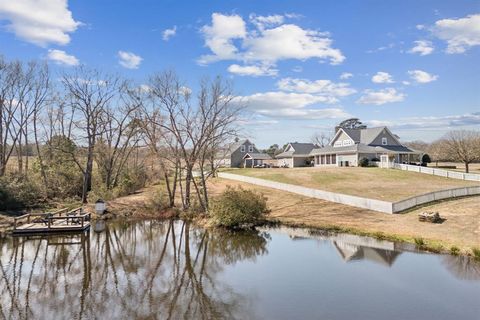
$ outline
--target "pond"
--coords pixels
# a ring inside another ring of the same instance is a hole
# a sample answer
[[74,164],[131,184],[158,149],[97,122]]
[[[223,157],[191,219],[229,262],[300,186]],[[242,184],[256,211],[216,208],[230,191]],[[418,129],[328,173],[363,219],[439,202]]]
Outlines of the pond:
[[90,232],[81,235],[21,238],[7,238],[0,241],[0,319],[478,319],[480,314],[480,264],[470,258],[420,253],[410,246],[346,234],[332,234],[304,229],[276,228],[263,228],[254,232],[207,231],[180,221],[156,221],[96,223]]

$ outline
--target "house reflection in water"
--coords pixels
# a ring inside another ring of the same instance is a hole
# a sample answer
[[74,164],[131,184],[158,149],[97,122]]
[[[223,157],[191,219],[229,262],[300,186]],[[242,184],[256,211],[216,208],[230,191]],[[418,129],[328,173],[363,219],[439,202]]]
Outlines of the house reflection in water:
[[[345,262],[352,262],[362,260],[368,260],[388,267],[392,266],[396,259],[403,251],[408,250],[408,246],[398,244],[394,242],[359,236],[350,234],[333,234],[328,232],[324,232],[316,230],[300,229],[292,229],[279,227],[278,232],[287,233],[291,239],[295,240],[306,239],[314,239],[331,243]],[[412,246],[412,251],[415,251]]]
[[392,266],[397,257],[401,254],[401,252],[369,247],[361,246],[353,244],[346,242],[337,241],[333,241],[333,245],[337,250],[344,261],[349,262],[366,259],[389,267]]

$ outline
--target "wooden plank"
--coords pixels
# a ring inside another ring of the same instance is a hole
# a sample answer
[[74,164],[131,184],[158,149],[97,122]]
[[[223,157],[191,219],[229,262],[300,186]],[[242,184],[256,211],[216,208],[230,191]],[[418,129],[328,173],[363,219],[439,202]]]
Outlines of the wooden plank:
[[22,225],[22,229],[18,228],[12,232],[14,234],[29,233],[41,233],[64,232],[83,231],[90,228],[90,222],[85,222],[83,227],[80,225],[57,225],[53,226],[53,225],[49,228],[41,224],[36,224]]

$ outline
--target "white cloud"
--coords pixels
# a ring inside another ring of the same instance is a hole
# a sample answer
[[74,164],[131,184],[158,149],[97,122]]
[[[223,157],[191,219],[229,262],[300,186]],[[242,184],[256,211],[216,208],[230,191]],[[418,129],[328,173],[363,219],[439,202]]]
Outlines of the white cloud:
[[301,60],[306,60],[312,58],[317,58],[322,61],[329,60],[331,64],[338,64],[344,61],[345,58],[340,50],[331,47],[332,41],[327,34],[318,31],[305,29],[293,24],[285,24],[274,28],[261,31],[259,35],[252,36],[247,38],[243,41],[243,45],[246,49],[243,55],[243,59],[254,61],[266,61],[274,63],[280,60],[294,59]]
[[[205,40],[205,46],[211,50],[212,54],[201,56],[198,61],[201,65],[221,60],[236,60],[251,64],[260,63],[274,66],[278,61],[290,59],[305,60],[312,58],[316,58],[322,61],[328,60],[331,64],[340,64],[345,58],[340,50],[331,47],[332,43],[328,33],[324,33],[314,30],[305,29],[293,24],[283,24],[283,16],[251,16],[256,26],[253,30],[247,31],[246,24],[242,17],[235,15],[223,15],[215,12],[212,16],[212,24],[203,26],[202,30]],[[238,45],[233,40],[239,40]]]
[[58,64],[61,64],[70,66],[74,66],[79,65],[79,61],[75,56],[67,54],[65,51],[53,49],[49,49],[48,52],[47,57],[48,59],[53,61]]
[[303,71],[303,67],[301,66],[296,66],[293,68],[292,69],[293,72],[297,72],[298,73]]
[[393,128],[402,129],[430,129],[435,128],[447,130],[454,127],[459,127],[476,126],[480,125],[480,112],[475,113],[458,115],[439,116],[419,117],[413,117],[397,119],[393,121],[383,120],[373,120],[367,121],[368,124],[374,126],[383,126],[385,125]]
[[286,91],[290,91],[315,94],[324,96],[329,98],[329,100],[333,102],[337,102],[336,97],[342,97],[350,95],[356,92],[356,90],[350,87],[348,83],[335,83],[329,80],[317,80],[313,81],[302,79],[284,78],[277,82],[277,85],[280,90]]
[[283,23],[285,17],[281,15],[260,16],[258,16],[254,14],[250,14],[249,18],[252,24],[253,23],[258,29],[262,30],[266,28],[267,27],[273,27],[279,25]]
[[348,79],[353,77],[353,74],[351,73],[345,72],[341,74],[339,78],[343,80]]
[[275,76],[279,73],[277,69],[270,68],[269,66],[259,65],[255,65],[241,66],[237,64],[233,64],[228,67],[228,71],[231,73],[242,76],[255,76],[253,77],[262,76]]
[[372,82],[377,83],[392,83],[394,82],[392,77],[389,73],[380,71],[381,72],[377,72],[372,78]]
[[436,21],[432,29],[433,34],[440,39],[447,42],[447,47],[446,52],[450,54],[462,53],[474,46],[480,45],[480,14],[476,14],[458,19],[444,19]]
[[416,25],[416,29],[418,30],[422,30],[425,29],[425,26],[421,24],[417,24],[419,25]]
[[410,75],[411,79],[418,83],[428,83],[434,81],[438,79],[438,77],[437,75],[433,75],[421,70],[411,70],[407,72]]
[[245,38],[247,34],[245,22],[239,15],[224,15],[217,13],[212,13],[212,25],[208,26],[208,25],[203,26],[201,30],[205,39],[205,45],[211,50],[213,54],[200,57],[199,62],[201,64],[205,64],[221,60],[237,59],[237,49],[233,42],[234,39],[240,39]]
[[143,59],[139,56],[131,52],[119,51],[118,50],[119,64],[122,66],[129,69],[137,69],[141,63]]
[[388,103],[399,102],[404,100],[405,94],[398,92],[393,88],[387,88],[380,90],[376,91],[372,90],[365,90],[364,95],[359,98],[356,103],[363,104],[382,105]]
[[414,41],[415,45],[415,46],[407,52],[412,53],[417,53],[423,56],[431,54],[434,50],[434,49],[433,45],[431,41],[423,40],[417,40],[419,41]]
[[70,38],[69,34],[75,31],[81,23],[73,19],[71,11],[68,8],[67,0],[0,0],[0,20],[6,20],[10,22],[6,25],[7,30],[13,33],[18,37],[26,41],[43,47],[52,44],[66,45],[70,42]]
[[175,25],[173,28],[169,29],[165,29],[162,34],[162,38],[164,41],[168,41],[171,37],[175,36],[176,34],[177,27]]
[[340,118],[348,117],[350,115],[341,108],[326,108],[320,109],[316,108],[312,108],[313,105],[321,103],[330,103],[329,98],[321,96],[304,93],[291,93],[277,91],[279,92],[272,92],[258,93],[247,96],[239,96],[234,99],[235,102],[245,105],[253,111],[261,115],[268,116],[274,118],[309,119],[317,119]]

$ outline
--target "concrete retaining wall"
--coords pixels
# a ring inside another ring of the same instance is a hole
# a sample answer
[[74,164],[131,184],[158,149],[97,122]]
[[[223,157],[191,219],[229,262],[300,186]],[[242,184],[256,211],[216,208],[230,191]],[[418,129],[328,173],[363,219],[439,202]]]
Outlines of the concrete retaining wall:
[[434,175],[444,177],[455,179],[463,180],[474,181],[480,182],[480,174],[464,173],[460,172],[434,168],[428,167],[417,166],[404,164],[393,164],[393,168],[402,170]]
[[348,195],[288,184],[262,179],[227,173],[218,173],[218,177],[233,180],[249,183],[256,185],[284,191],[290,192],[309,197],[361,208],[391,214],[400,212],[414,207],[420,205],[440,200],[465,196],[480,195],[480,186],[464,187],[437,191],[413,197],[395,202],[390,202]]
[[392,210],[394,213],[403,211],[411,208],[416,206],[439,200],[454,198],[464,196],[480,195],[480,186],[474,186],[472,187],[464,187],[452,189],[438,191],[425,194],[396,202],[392,204]]
[[393,213],[392,208],[392,204],[393,203],[379,200],[347,195],[299,186],[262,179],[227,173],[219,173],[218,176],[222,178],[244,182],[275,189],[281,190],[298,194],[305,196],[329,201],[361,208],[387,213]]

